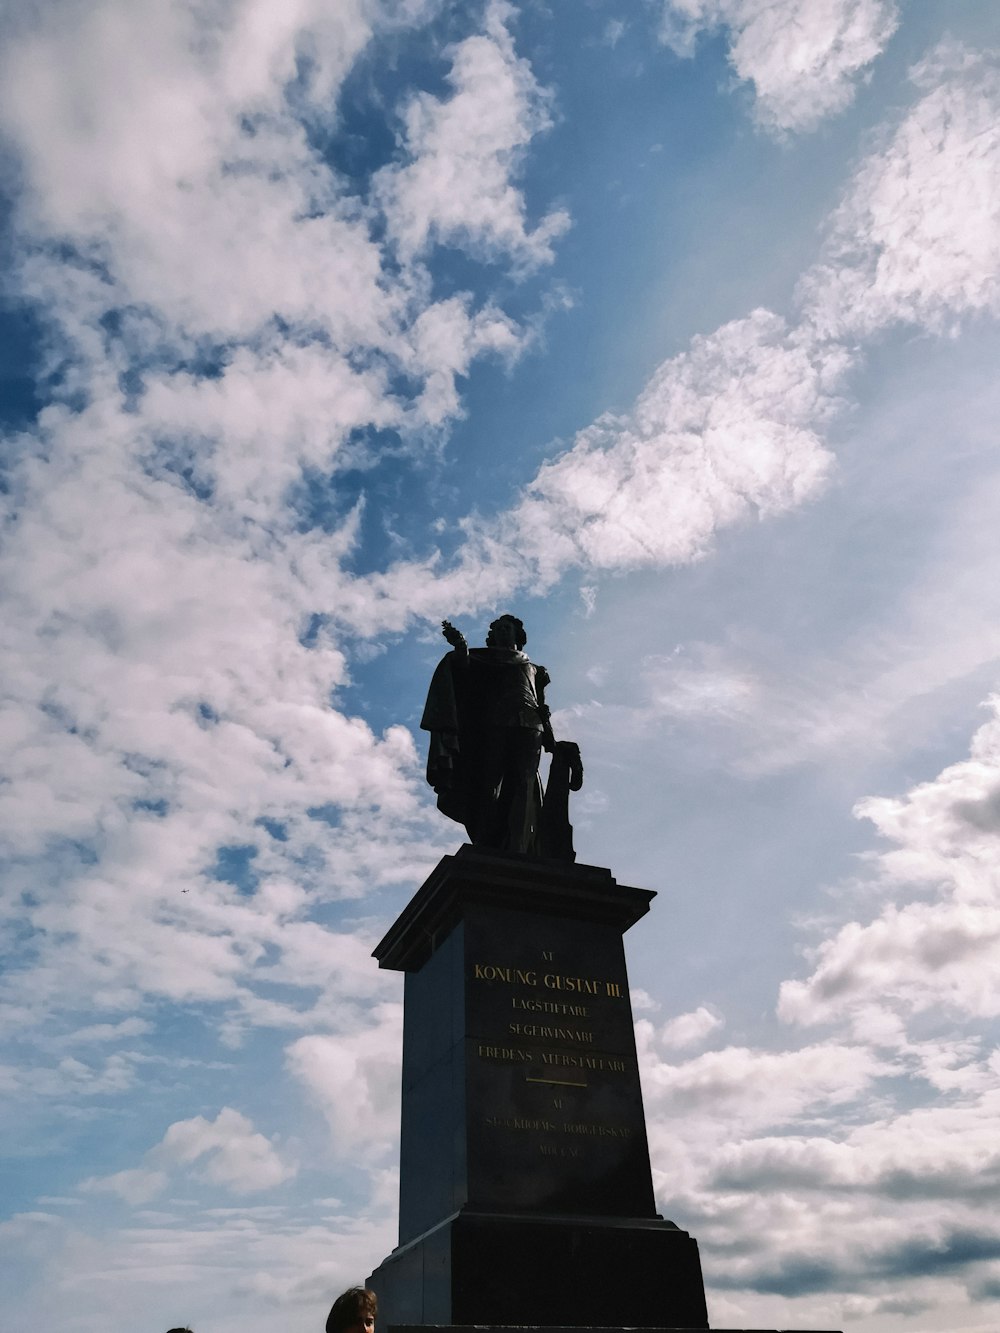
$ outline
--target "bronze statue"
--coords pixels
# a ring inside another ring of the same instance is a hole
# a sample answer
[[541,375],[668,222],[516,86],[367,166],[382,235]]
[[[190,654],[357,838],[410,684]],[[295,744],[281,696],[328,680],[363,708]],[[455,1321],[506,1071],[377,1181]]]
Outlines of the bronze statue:
[[[555,742],[544,694],[550,679],[545,667],[532,663],[523,650],[527,639],[522,620],[507,614],[491,623],[484,648],[469,648],[463,635],[449,621],[442,621],[442,633],[453,649],[441,660],[433,676],[420,726],[431,733],[426,778],[437,794],[440,811],[465,826],[472,844],[496,850],[575,860],[567,811],[568,791],[583,784],[578,747],[570,742]],[[544,809],[538,767],[542,748],[555,756]]]

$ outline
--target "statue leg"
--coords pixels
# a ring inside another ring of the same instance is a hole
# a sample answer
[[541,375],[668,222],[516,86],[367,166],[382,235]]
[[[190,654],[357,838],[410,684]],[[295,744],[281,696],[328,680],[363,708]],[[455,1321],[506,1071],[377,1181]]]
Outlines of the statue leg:
[[503,847],[504,822],[499,809],[499,796],[504,777],[507,759],[506,748],[508,728],[495,728],[482,736],[476,750],[475,781],[472,799],[470,803],[470,820],[466,826],[471,842],[475,845],[499,849]]
[[472,821],[466,825],[471,840],[476,845],[512,852],[534,852],[540,816],[537,775],[541,746],[541,732],[525,727],[498,727],[493,729],[482,748],[482,757],[478,765],[476,793],[472,808]]

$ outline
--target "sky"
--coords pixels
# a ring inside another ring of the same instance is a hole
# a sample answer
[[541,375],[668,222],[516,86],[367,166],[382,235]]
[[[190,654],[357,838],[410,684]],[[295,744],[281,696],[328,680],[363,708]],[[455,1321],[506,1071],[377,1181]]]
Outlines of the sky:
[[505,610],[526,620],[529,654],[548,668],[556,734],[581,744],[587,778],[572,807],[578,857],[659,896],[626,940],[658,1208],[699,1240],[713,1326],[842,1328],[853,1333],[994,1333],[1000,1323],[1000,452],[1000,6],[973,0],[27,0],[0,10],[0,523],[0,800],[3,1179],[0,1252],[7,1329],[124,1333],[188,1323],[199,1333],[312,1333],[339,1289],[363,1279],[395,1244],[402,978],[377,969],[370,952],[436,862],[464,841],[426,789],[420,712],[447,616],[475,643]]

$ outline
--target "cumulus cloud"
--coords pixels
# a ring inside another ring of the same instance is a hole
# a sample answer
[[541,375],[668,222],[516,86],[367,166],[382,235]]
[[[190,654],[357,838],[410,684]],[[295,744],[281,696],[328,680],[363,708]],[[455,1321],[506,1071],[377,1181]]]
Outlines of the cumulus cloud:
[[867,336],[895,321],[917,323],[934,330],[948,330],[963,315],[996,312],[1000,306],[1000,69],[996,52],[978,52],[946,40],[914,68],[910,76],[921,95],[897,126],[884,133],[882,143],[860,166],[834,218],[823,261],[803,277],[801,291],[805,314],[825,333],[844,338]]
[[[920,1061],[915,1045],[882,1053],[858,1040],[830,1041],[782,1052],[734,1046],[678,1062],[670,1049],[670,1025],[659,1031],[643,1019],[637,1032],[654,1176],[660,1207],[697,1233],[706,1267],[713,1323],[723,1316],[744,1322],[751,1307],[761,1322],[836,1323],[891,1310],[894,1301],[933,1305],[965,1298],[963,1284],[976,1283],[994,1254],[995,1240],[978,1212],[995,1189],[996,1159],[994,1126],[998,1085],[995,1057],[983,1061],[971,1047],[951,1052],[956,1062],[977,1072],[951,1102],[905,1105],[919,1095]],[[905,1295],[885,1295],[886,1280],[908,1278]],[[907,1095],[897,1101],[892,1092],[910,1079]]]
[[[995,1047],[997,932],[996,817],[1000,725],[994,700],[991,716],[974,737],[969,757],[901,796],[873,798],[860,803],[856,814],[875,823],[887,846],[865,864],[866,900],[881,904],[869,918],[819,927],[824,937],[811,953],[812,975],[781,985],[778,1012],[790,1025],[827,1025],[825,1040],[779,1051],[732,1046],[678,1061],[673,1026],[639,1020],[637,1034],[656,1183],[661,1206],[695,1229],[723,1309],[740,1310],[746,1291],[795,1303],[797,1322],[838,1322],[952,1304],[973,1328],[975,1302],[991,1298],[989,1271],[998,1254],[998,1238],[982,1217],[1000,1173],[995,1127],[1000,1091],[1000,1064]],[[905,1295],[886,1297],[884,1284],[906,1280]]]
[[285,1158],[270,1140],[255,1130],[251,1121],[233,1108],[223,1107],[212,1121],[200,1116],[176,1122],[169,1126],[161,1141],[146,1154],[146,1164],[102,1177],[91,1177],[80,1183],[80,1190],[90,1193],[113,1193],[132,1206],[149,1202],[164,1192],[178,1168],[193,1168],[193,1177],[224,1188],[236,1194],[252,1193],[271,1189],[294,1177],[298,1164]]
[[699,34],[725,27],[729,35],[729,58],[738,79],[754,84],[756,118],[764,127],[780,131],[804,131],[814,128],[824,117],[843,110],[853,99],[857,82],[885,47],[898,25],[898,5],[889,0],[753,0],[664,0],[660,39],[684,57],[692,54]]
[[506,253],[526,268],[553,260],[552,244],[567,228],[570,220],[565,210],[552,210],[532,230],[527,226],[524,196],[512,183],[512,173],[531,138],[551,125],[550,99],[537,83],[528,63],[517,56],[507,25],[515,10],[504,0],[489,0],[483,33],[458,42],[451,50],[451,96],[442,100],[424,92],[413,97],[404,110],[404,140],[409,161],[384,168],[376,185],[393,235],[405,256],[421,253],[430,242],[443,241],[489,256]]
[[870,799],[859,804],[857,814],[872,821],[891,846],[877,860],[883,885],[891,900],[868,922],[851,921],[815,948],[814,969],[807,979],[784,982],[778,1012],[788,1021],[813,1024],[855,1013],[863,1023],[869,1011],[886,1009],[905,1016],[932,1010],[979,1018],[1000,1014],[996,961],[1000,950],[1000,907],[996,869],[998,828],[992,813],[1000,780],[1000,721],[994,700],[991,719],[976,733],[969,758],[945,769],[934,780],[917,786],[904,797]]
[[297,1165],[284,1160],[271,1142],[253,1128],[252,1121],[231,1107],[223,1107],[213,1122],[199,1116],[172,1124],[153,1153],[154,1157],[187,1166],[200,1162],[204,1177],[237,1193],[244,1193],[270,1189],[294,1176]]
[[714,1031],[723,1025],[724,1020],[704,1006],[700,1006],[696,1010],[679,1015],[665,1023],[660,1030],[660,1040],[666,1046],[675,1048],[689,1046],[701,1042]]
[[[365,433],[394,430],[398,448],[419,449],[461,411],[456,383],[477,356],[517,357],[528,335],[500,306],[459,293],[434,301],[425,269],[388,253],[374,199],[358,196],[309,137],[318,124],[334,129],[341,80],[379,30],[423,21],[430,6],[295,3],[177,9],[105,0],[26,13],[6,34],[0,117],[23,178],[14,245],[17,293],[35,307],[45,335],[52,395],[36,426],[18,436],[3,495],[5,611],[0,643],[5,689],[0,728],[7,760],[0,800],[10,911],[31,921],[33,966],[17,987],[26,1024],[80,994],[99,1009],[124,1010],[142,993],[232,1004],[219,1021],[234,1042],[248,1023],[297,1027],[308,1009],[323,1024],[348,978],[363,1005],[379,991],[359,979],[350,936],[307,924],[313,903],[413,879],[440,851],[426,824],[413,738],[399,725],[378,734],[335,697],[351,683],[346,653],[331,616],[353,597],[346,565],[358,542],[361,504],[311,524],[305,502],[313,483],[330,492],[338,469],[366,465]],[[510,43],[504,6],[492,7],[483,33],[456,47],[455,95],[483,109],[485,68],[503,75],[483,156],[492,186],[522,230],[496,257],[542,255],[542,231],[525,231],[519,195],[505,175],[547,119],[545,95]],[[255,976],[318,986],[303,1006],[255,994]],[[408,167],[449,143],[448,112]]]
[[299,1038],[286,1049],[286,1063],[291,1073],[301,1082],[330,1125],[332,1151],[340,1158],[359,1153],[369,1160],[377,1160],[397,1141],[399,1122],[399,1055],[402,1039],[402,1007],[398,1004],[382,1004],[373,1013],[373,1022],[349,1035],[314,1034]]
[[883,50],[899,22],[899,10],[893,0],[783,0],[777,5],[764,0],[665,0],[659,38],[682,56],[691,56],[700,33],[728,28],[730,61],[738,79],[752,83],[758,123],[774,131],[807,131],[851,103],[860,77]]
[[661,1062],[646,1064],[644,1088],[656,1112],[689,1115],[710,1104],[719,1109],[726,1105],[732,1122],[746,1126],[778,1126],[802,1114],[807,1108],[826,1107],[854,1100],[884,1067],[874,1053],[859,1046],[831,1043],[782,1052],[765,1052],[737,1046],[709,1052],[678,1065]]
[[836,390],[851,360],[841,348],[812,346],[772,312],[759,310],[708,335],[695,338],[689,350],[662,364],[645,387],[627,417],[602,419],[580,434],[571,449],[541,470],[508,520],[519,549],[531,551],[547,582],[570,566],[620,570],[688,562],[703,554],[716,530],[753,515],[770,516],[801,504],[821,487],[832,459],[818,433],[837,408]]
[[[127,296],[192,333],[245,334],[280,312],[290,318],[329,318],[330,291],[353,292],[336,317],[357,337],[373,336],[387,304],[377,287],[378,255],[363,226],[342,211],[335,183],[308,147],[303,126],[289,115],[283,93],[305,48],[311,52],[309,98],[319,113],[331,114],[330,96],[373,32],[363,4],[338,5],[336,15],[314,0],[295,0],[278,13],[252,0],[212,11],[107,1],[91,6],[60,5],[37,13],[5,50],[1,111],[26,174],[25,219],[38,233],[74,239],[83,261],[93,262]],[[96,284],[89,300],[101,299]],[[28,290],[45,283],[39,275]]]
[[715,1164],[715,1185],[721,1189],[793,1188],[875,1194],[895,1199],[964,1199],[973,1202],[995,1190],[1000,1169],[1000,1159],[993,1129],[1000,1089],[993,1071],[990,1088],[980,1096],[965,1099],[959,1104],[921,1107],[847,1129],[842,1140],[796,1135],[760,1138],[720,1149]]
[[452,563],[435,555],[423,561],[403,561],[336,589],[331,614],[361,634],[404,626],[413,615],[434,619],[498,603],[520,589],[546,590],[570,570],[617,572],[689,563],[704,556],[717,532],[741,521],[774,516],[794,508],[820,492],[833,461],[821,435],[840,407],[839,388],[854,359],[845,348],[800,333],[771,311],[760,310],[693,341],[689,349],[661,364],[627,415],[602,417],[579,434],[570,449],[542,467],[510,509],[490,519],[473,515],[462,524],[464,540]]
[[[51,1064],[42,1057],[13,1065],[0,1065],[0,1085],[8,1101],[7,1109],[11,1118],[16,1118],[16,1106],[37,1099],[56,1099],[67,1102],[90,1097],[98,1098],[112,1094],[120,1094],[130,1089],[136,1081],[134,1064],[127,1054],[115,1053],[89,1063],[74,1056],[64,1056]],[[27,1021],[26,1017],[16,1012],[9,1017],[8,1030],[15,1031]],[[31,998],[35,986],[30,982],[22,987],[22,1001]]]

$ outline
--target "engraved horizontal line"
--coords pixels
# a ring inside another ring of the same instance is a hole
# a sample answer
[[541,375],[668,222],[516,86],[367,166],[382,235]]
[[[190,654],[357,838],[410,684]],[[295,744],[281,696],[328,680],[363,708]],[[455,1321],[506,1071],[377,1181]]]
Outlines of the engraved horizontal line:
[[562,1086],[584,1088],[588,1086],[586,1082],[577,1082],[557,1079],[545,1078],[537,1078],[525,1075],[525,1082]]

